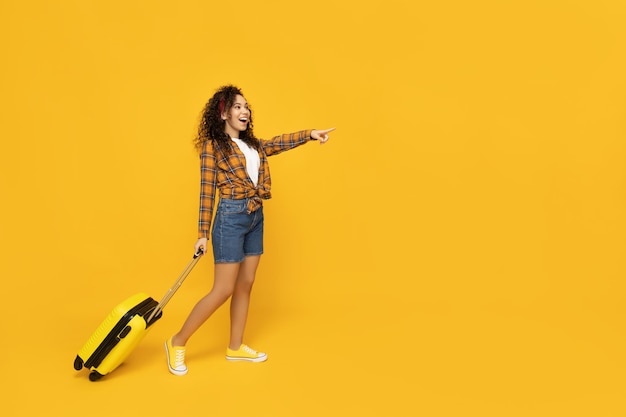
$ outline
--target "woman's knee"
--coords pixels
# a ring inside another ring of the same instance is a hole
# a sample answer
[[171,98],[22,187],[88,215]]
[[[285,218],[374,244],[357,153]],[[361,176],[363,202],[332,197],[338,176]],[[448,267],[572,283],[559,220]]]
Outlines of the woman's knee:
[[235,290],[235,285],[214,285],[211,292],[222,304],[229,299],[233,294]]
[[250,291],[252,288],[255,281],[255,277],[254,274],[250,274],[252,275],[240,275],[237,280],[235,288],[235,291]]
[[214,280],[213,287],[211,291],[217,297],[219,297],[220,301],[225,302],[234,293],[239,273],[239,264],[216,264],[215,269]]

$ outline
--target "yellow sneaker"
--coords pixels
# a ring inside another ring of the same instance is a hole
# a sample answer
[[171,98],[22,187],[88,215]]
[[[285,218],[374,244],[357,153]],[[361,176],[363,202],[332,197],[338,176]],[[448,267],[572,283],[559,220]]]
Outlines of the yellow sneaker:
[[179,346],[172,346],[171,338],[165,342],[165,348],[168,361],[168,366],[169,370],[172,374],[181,376],[187,374],[188,370],[184,362],[185,356],[185,347]]
[[252,349],[243,343],[238,350],[233,350],[227,347],[226,359],[232,361],[243,361],[258,362],[262,362],[267,360],[267,354],[262,352],[258,352]]

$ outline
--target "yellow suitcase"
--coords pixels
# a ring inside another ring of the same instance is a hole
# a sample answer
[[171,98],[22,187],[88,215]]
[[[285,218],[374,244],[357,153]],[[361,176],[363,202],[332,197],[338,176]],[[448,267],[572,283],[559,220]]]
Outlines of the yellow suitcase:
[[84,368],[92,370],[88,378],[92,381],[96,381],[115,370],[118,366],[122,364],[148,332],[153,324],[162,317],[162,310],[189,274],[203,253],[199,250],[160,302],[157,303],[154,299],[143,293],[136,294],[128,298],[116,306],[102,322],[80,350],[74,362],[74,368],[78,371]]

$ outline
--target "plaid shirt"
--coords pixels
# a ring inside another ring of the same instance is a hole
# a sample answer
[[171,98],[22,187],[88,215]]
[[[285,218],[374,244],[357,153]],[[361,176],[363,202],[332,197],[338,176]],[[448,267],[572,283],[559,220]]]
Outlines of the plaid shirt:
[[199,238],[208,238],[211,225],[216,189],[220,190],[220,198],[237,199],[249,198],[248,213],[253,212],[262,206],[262,199],[270,199],[271,180],[267,157],[278,154],[301,145],[311,140],[311,129],[294,133],[281,135],[268,140],[260,140],[261,149],[258,153],[260,158],[258,185],[255,187],[246,170],[245,156],[237,146],[233,146],[233,151],[229,156],[225,156],[220,152],[215,151],[213,141],[206,141],[203,146],[201,154],[201,184],[198,234]]

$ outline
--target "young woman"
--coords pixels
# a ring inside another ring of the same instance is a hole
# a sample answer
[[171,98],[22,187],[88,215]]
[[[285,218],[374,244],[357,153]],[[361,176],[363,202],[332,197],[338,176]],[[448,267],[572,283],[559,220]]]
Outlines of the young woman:
[[334,129],[318,130],[308,130],[277,136],[270,140],[259,140],[254,136],[251,110],[240,89],[229,85],[220,88],[205,105],[195,143],[201,159],[201,184],[198,239],[194,248],[206,252],[216,192],[219,189],[219,198],[211,235],[214,258],[214,283],[211,291],[195,305],[179,332],[164,343],[170,372],[176,375],[185,375],[188,370],[184,360],[186,344],[195,331],[224,303],[230,298],[230,343],[226,350],[226,359],[259,362],[267,360],[267,355],[243,344],[243,335],[248,313],[251,291],[260,257],[263,252],[263,199],[270,199],[271,181],[267,157],[297,147],[313,139],[325,144]]

